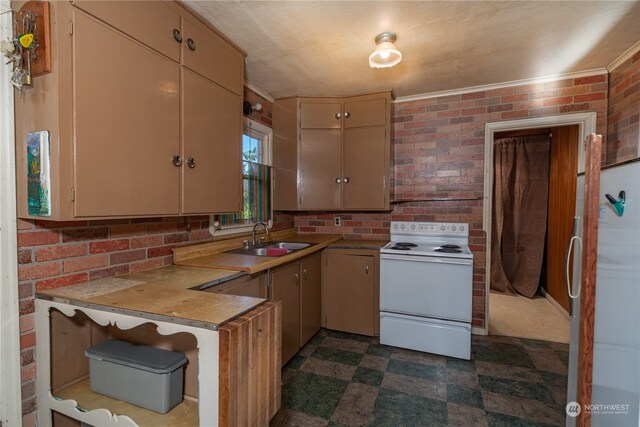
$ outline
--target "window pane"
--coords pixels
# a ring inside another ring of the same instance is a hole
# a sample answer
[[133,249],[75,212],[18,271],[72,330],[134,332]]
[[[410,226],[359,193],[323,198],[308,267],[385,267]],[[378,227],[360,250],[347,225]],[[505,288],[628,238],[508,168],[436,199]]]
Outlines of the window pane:
[[242,142],[243,144],[243,160],[251,162],[260,163],[262,162],[262,153],[261,140],[258,139],[244,133]]
[[270,219],[271,205],[271,167],[256,163],[243,161],[243,211],[237,214],[221,215],[221,221],[222,225],[238,224],[248,224],[262,221],[266,222]]

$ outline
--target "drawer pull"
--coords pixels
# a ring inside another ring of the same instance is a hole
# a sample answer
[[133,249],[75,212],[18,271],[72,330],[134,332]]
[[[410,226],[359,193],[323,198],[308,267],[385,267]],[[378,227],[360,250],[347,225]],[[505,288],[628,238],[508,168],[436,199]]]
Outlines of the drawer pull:
[[189,38],[187,40],[187,46],[191,51],[195,51],[196,49],[196,45],[193,39]]

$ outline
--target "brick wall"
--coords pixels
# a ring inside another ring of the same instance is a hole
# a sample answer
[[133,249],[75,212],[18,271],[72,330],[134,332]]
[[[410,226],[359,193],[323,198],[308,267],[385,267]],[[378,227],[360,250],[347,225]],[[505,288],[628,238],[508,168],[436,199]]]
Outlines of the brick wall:
[[[428,201],[395,204],[391,213],[303,213],[295,215],[295,224],[300,232],[315,233],[340,233],[349,238],[388,238],[389,221],[409,221],[469,222],[470,226],[470,246],[474,253],[473,326],[484,327],[485,234],[482,229],[483,213],[482,205],[484,164],[484,126],[488,122],[588,111],[597,111],[597,133],[606,134],[608,82],[606,74],[541,84],[527,85],[393,104],[394,199],[456,199],[447,201]],[[333,216],[343,217],[342,227],[334,227]]]
[[259,103],[262,105],[262,109],[258,111],[253,110],[249,116],[251,119],[259,121],[264,124],[270,127],[272,126],[272,103],[266,99],[246,87],[244,89],[244,101],[248,102],[252,105]]
[[640,127],[639,119],[640,107],[640,50],[635,55],[610,72],[609,89],[608,130],[608,142],[606,148],[606,164],[612,164],[637,158],[639,153],[638,148],[640,141],[639,131]]
[[[193,217],[61,222],[18,220],[18,260],[22,378],[22,389],[24,426],[35,425],[35,361],[36,341],[34,327],[34,297],[37,289],[47,289],[69,285],[93,279],[155,268],[172,263],[172,247],[177,245],[209,241],[213,238],[208,230],[209,216],[191,216]],[[253,103],[260,102],[264,109],[259,113],[253,112],[252,118],[271,127],[271,103],[245,88],[245,100]],[[293,227],[293,215],[278,213],[274,219],[274,229]]]

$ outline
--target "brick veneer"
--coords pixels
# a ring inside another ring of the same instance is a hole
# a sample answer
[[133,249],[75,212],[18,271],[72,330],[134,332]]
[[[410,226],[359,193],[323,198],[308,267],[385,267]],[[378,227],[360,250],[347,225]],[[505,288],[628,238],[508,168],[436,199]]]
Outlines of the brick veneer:
[[[303,213],[295,215],[295,224],[300,232],[315,233],[340,233],[349,238],[388,238],[389,221],[418,221],[466,222],[470,224],[470,246],[474,253],[473,326],[484,327],[485,282],[485,234],[482,228],[483,217],[484,129],[486,123],[499,121],[586,111],[597,111],[597,133],[606,134],[608,84],[606,74],[541,84],[519,86],[393,104],[394,199],[441,199],[430,201],[395,204],[391,213]],[[342,227],[335,227],[333,221],[335,215],[343,218]],[[443,201],[446,197],[458,200]]]
[[637,158],[639,153],[638,148],[640,141],[639,131],[640,127],[639,119],[640,107],[640,50],[633,55],[633,56],[611,71],[609,85],[608,134],[608,142],[606,148],[606,164],[612,164],[631,159]]

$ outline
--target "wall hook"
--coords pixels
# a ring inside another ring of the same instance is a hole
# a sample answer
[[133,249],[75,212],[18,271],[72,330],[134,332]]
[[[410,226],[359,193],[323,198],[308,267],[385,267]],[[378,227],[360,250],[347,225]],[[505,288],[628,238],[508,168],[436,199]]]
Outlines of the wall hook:
[[613,207],[617,215],[620,217],[623,215],[625,206],[626,198],[626,191],[620,191],[617,200],[609,194],[605,194],[605,196],[610,203]]

